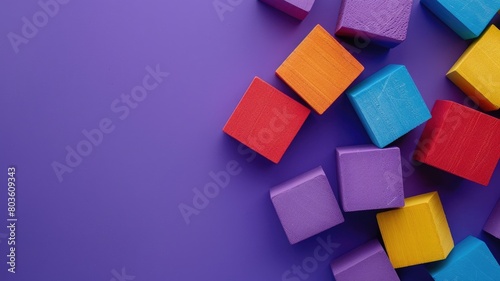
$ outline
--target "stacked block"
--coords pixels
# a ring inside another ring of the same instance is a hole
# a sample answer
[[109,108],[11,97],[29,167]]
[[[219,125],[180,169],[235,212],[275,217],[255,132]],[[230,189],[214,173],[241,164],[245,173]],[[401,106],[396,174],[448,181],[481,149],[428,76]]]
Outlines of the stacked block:
[[336,281],[398,281],[400,280],[389,260],[383,248],[377,240],[373,240],[358,248],[340,257],[332,262],[331,267],[333,273]]
[[325,174],[321,166],[314,169],[286,182],[272,188],[270,192],[270,197],[283,227],[290,243],[294,244],[308,238],[343,222],[344,219],[337,201],[331,187]]
[[300,20],[303,20],[309,13],[315,1],[316,0],[259,0],[287,14]]
[[452,29],[461,37],[466,40],[478,37],[484,30],[495,15],[500,9],[500,0],[421,0],[421,3],[429,9],[440,19]]
[[500,200],[498,200],[487,221],[485,225],[484,226],[483,230],[497,238],[500,239]]
[[399,268],[441,260],[445,259],[453,248],[454,244],[443,208],[437,192],[429,193],[407,198],[403,208],[393,210],[377,214],[377,221],[391,262],[394,268]]
[[268,159],[275,163],[278,163],[305,121],[311,111],[305,107],[257,77],[256,76],[224,127],[223,131]]
[[298,46],[282,64],[277,70],[276,74],[310,105],[318,114],[323,114],[331,105],[363,71],[364,67],[335,39],[321,26],[317,25]]
[[356,35],[363,34],[369,38],[374,43],[385,47],[392,48],[403,42],[406,38],[413,0],[393,0],[389,1],[385,0],[343,0],[340,10],[340,13],[335,34],[339,36],[355,37]]
[[476,41],[472,44],[449,71],[447,77],[453,82],[485,111],[491,111],[500,109],[500,30],[493,25]]
[[379,71],[352,88],[348,92],[348,96],[352,104],[374,144],[381,148],[386,146],[426,121],[431,117],[429,111],[422,98],[413,80],[405,66],[401,65],[389,65]]
[[404,207],[404,194],[400,150],[396,147],[381,149],[371,145],[363,146],[343,147],[337,148],[337,165],[339,184],[339,191],[343,209],[345,212],[355,211]]
[[462,105],[449,101],[437,100],[432,110],[432,118],[426,125],[418,144],[414,155],[414,159],[461,177],[486,186],[489,182],[497,164],[500,154],[500,120]]
[[500,266],[484,242],[472,236],[469,236],[461,242],[457,244],[447,259],[436,264],[430,268],[430,272],[435,281],[466,280],[496,281],[500,280]]

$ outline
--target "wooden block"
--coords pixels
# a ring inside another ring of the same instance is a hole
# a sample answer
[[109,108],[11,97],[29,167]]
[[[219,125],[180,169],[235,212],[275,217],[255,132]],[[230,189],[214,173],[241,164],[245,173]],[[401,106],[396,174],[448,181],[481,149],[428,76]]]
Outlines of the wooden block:
[[424,194],[405,199],[405,207],[377,214],[377,220],[389,258],[394,268],[399,268],[441,260],[445,259],[453,248],[454,244],[443,208],[437,192],[433,192]]
[[290,243],[294,244],[308,238],[345,221],[337,201],[331,187],[325,174],[321,166],[314,169],[286,182],[274,187],[270,191],[270,197],[283,227]]
[[384,47],[392,48],[398,45],[406,39],[407,32],[413,0],[343,0],[340,10],[339,18],[337,24],[336,35],[340,36],[355,37],[361,33],[365,35],[374,43]]
[[351,251],[336,259],[332,262],[331,267],[333,273],[336,281],[399,281],[400,279],[392,266],[383,248],[377,240],[373,240]]
[[471,280],[490,281],[496,281],[500,280],[500,266],[486,244],[482,241],[472,236],[469,236],[461,242],[457,244],[445,261],[442,261],[430,266],[429,271],[435,281]]
[[347,88],[362,72],[364,68],[349,52],[320,25],[316,26],[289,56],[277,70],[276,74],[306,101],[317,113],[322,114]]
[[316,0],[260,0],[260,1],[269,5],[287,14],[300,20],[303,20],[309,13],[315,1]]
[[481,35],[481,34],[495,15],[500,9],[500,0],[421,0],[421,3],[434,13],[435,15],[452,29],[465,40],[476,38]]
[[498,200],[487,221],[485,225],[484,226],[483,230],[497,238],[500,239],[500,200]]
[[278,163],[303,124],[310,112],[310,110],[257,77],[256,76],[224,127],[223,131],[234,138],[273,162]]
[[347,94],[352,104],[374,144],[381,148],[386,146],[418,126],[432,117],[411,76],[405,66],[401,65],[388,65],[349,90]]
[[500,109],[500,30],[493,25],[476,41],[472,44],[449,71],[446,76],[452,81],[475,102],[485,111],[491,111]]
[[362,146],[341,147],[337,148],[337,166],[339,186],[339,195],[341,199],[343,209],[345,212],[380,209],[395,208],[404,206],[404,193],[400,151],[398,147],[394,147],[383,149],[378,148],[372,145]]
[[432,110],[432,119],[427,123],[419,141],[414,155],[414,159],[474,182],[487,186],[494,171],[500,156],[500,120],[475,110],[450,101],[437,100]]

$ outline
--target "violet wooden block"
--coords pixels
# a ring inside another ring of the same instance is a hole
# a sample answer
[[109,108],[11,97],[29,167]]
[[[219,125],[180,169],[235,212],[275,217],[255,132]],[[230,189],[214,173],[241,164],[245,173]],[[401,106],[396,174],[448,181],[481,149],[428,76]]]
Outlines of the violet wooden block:
[[353,250],[333,261],[331,267],[333,273],[336,281],[398,281],[400,280],[389,259],[383,248],[377,240],[373,240]]
[[374,43],[385,47],[392,48],[403,42],[406,38],[413,0],[343,0],[340,10],[340,13],[335,34],[339,36],[355,37],[366,36]]
[[337,148],[337,168],[339,183],[339,194],[344,212],[404,207],[404,194],[400,151],[398,147],[393,147],[382,149],[372,145],[344,147]]
[[500,239],[500,200],[498,200],[487,221],[483,229],[485,231],[497,238]]
[[337,201],[326,176],[321,166],[270,189],[270,196],[279,218],[290,243],[294,244],[308,238],[345,221]]
[[275,8],[284,12],[289,15],[294,17],[302,21],[309,13],[315,1],[316,0],[259,0]]

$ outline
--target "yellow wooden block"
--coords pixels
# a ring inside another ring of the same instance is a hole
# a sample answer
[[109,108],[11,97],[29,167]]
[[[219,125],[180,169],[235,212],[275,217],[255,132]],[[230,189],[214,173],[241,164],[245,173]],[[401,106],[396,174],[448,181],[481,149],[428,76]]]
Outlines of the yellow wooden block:
[[437,192],[432,192],[405,199],[405,207],[377,214],[377,220],[388,255],[394,268],[398,268],[436,261],[445,259],[453,248],[454,244],[443,208]]
[[491,111],[500,109],[500,31],[496,26],[492,25],[477,41],[472,44],[449,71],[447,77],[452,81],[485,111]]

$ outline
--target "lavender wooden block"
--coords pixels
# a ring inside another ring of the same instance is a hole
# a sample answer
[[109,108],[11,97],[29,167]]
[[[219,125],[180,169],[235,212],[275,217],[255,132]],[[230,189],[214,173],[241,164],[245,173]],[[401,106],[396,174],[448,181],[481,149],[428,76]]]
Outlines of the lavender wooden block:
[[406,38],[410,16],[413,0],[343,0],[337,25],[336,35],[340,36],[368,38],[374,43],[385,47],[392,48],[403,42]]
[[290,243],[294,244],[308,238],[343,222],[344,219],[337,201],[322,167],[318,167],[297,177],[272,188],[270,192],[270,196],[279,218]]
[[498,200],[487,221],[485,225],[484,226],[483,230],[497,238],[500,239],[500,200]]
[[336,281],[398,281],[400,280],[383,248],[377,240],[372,240],[364,245],[353,250],[333,261],[331,267],[333,273]]
[[315,1],[316,0],[259,0],[265,3],[294,17],[302,21],[309,13]]
[[341,147],[337,148],[337,168],[339,184],[339,195],[341,199],[343,210],[347,212],[378,209],[395,208],[404,206],[404,193],[400,152],[399,148],[395,147],[381,149],[372,145]]

